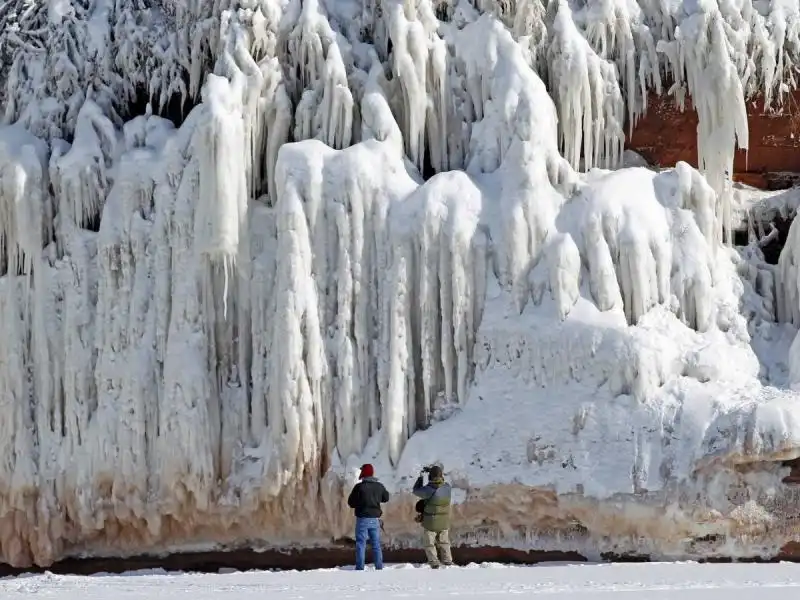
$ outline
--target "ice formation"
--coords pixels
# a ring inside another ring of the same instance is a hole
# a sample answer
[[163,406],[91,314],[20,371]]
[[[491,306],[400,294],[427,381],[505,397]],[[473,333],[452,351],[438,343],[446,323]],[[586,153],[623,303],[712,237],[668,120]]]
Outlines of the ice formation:
[[[385,521],[394,543],[404,543],[415,530],[401,490],[421,463],[440,458],[463,496],[454,533],[460,541],[678,554],[767,551],[788,538],[779,504],[787,498],[780,461],[800,455],[800,430],[791,389],[800,379],[800,341],[789,347],[800,321],[799,234],[795,227],[776,270],[730,247],[735,200],[728,181],[735,148],[748,146],[745,102],[758,93],[777,109],[795,82],[800,29],[797,2],[558,0],[402,0],[250,0],[233,2],[8,2],[0,12],[0,241],[0,404],[0,559],[19,565],[48,563],[66,554],[135,552],[211,545],[326,543],[350,532],[343,499],[355,465],[369,458],[397,494]],[[700,170],[682,163],[658,173],[641,166],[621,169],[625,133],[647,109],[647,94],[670,91],[682,103],[688,94],[699,115]]]

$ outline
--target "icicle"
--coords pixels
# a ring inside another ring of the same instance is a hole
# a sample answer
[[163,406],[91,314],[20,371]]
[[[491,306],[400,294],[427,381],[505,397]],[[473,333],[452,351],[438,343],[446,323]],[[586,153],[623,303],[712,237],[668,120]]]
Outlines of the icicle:
[[777,269],[776,293],[777,297],[777,316],[779,321],[800,325],[800,274],[797,267],[800,262],[800,226],[793,221],[789,231],[785,245],[780,254]]
[[407,151],[412,161],[421,172],[424,161],[424,137],[427,113],[427,96],[426,92],[427,64],[425,35],[420,23],[408,20],[403,11],[403,3],[394,3],[391,8],[390,21],[390,37],[393,44],[393,62],[392,67],[393,75],[398,78],[403,95],[403,115],[401,127]]
[[[727,186],[733,172],[733,164],[736,147],[748,149],[748,125],[743,86],[735,61],[737,57],[729,42],[723,17],[717,8],[698,5],[698,10],[691,14],[676,32],[676,40],[671,42],[659,42],[659,50],[668,54],[673,63],[673,75],[677,78],[676,85],[682,85],[685,80],[698,116],[698,156],[700,168],[704,171],[712,187],[720,195],[722,202],[720,215],[729,215],[730,210]],[[730,224],[729,218],[723,218],[723,225],[729,240]]]
[[1,268],[13,275],[20,273],[30,274],[34,265],[38,263],[43,248],[44,236],[52,231],[53,225],[49,218],[47,190],[47,146],[20,127],[0,127],[0,246],[6,253],[1,258]]
[[408,369],[408,348],[409,344],[408,313],[410,299],[406,290],[407,282],[407,268],[405,259],[399,258],[392,276],[393,299],[391,305],[389,332],[390,339],[389,354],[389,376],[386,394],[384,414],[382,419],[387,438],[389,459],[393,465],[398,464],[406,437],[408,414],[405,404],[406,397],[413,394],[407,388],[409,378]]
[[565,157],[573,167],[589,170],[596,166],[615,167],[621,158],[624,139],[623,129],[623,103],[614,69],[595,55],[574,24],[568,4],[562,0],[558,4],[553,30],[554,38],[548,53],[549,73],[554,97],[560,118],[560,139]]
[[239,250],[240,235],[247,208],[247,200],[244,152],[245,144],[242,117],[241,95],[225,79],[211,75],[202,93],[208,108],[208,119],[196,133],[195,143],[202,165],[200,171],[200,197],[195,229],[199,252],[206,254],[213,258],[235,260]]

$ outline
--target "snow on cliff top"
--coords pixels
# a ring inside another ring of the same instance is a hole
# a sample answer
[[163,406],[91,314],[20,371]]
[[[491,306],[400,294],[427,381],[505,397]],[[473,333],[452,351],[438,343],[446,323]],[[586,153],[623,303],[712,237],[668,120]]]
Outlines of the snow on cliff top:
[[[0,324],[5,340],[0,355],[0,558],[17,564],[46,563],[65,553],[121,553],[202,543],[328,543],[351,528],[343,497],[359,463],[370,458],[396,491],[425,463],[440,459],[462,493],[455,536],[553,544],[544,534],[582,523],[588,545],[613,541],[621,551],[638,550],[644,537],[662,554],[713,532],[748,531],[750,544],[773,545],[783,469],[776,463],[748,473],[742,464],[795,458],[798,447],[794,386],[800,381],[798,231],[793,229],[779,265],[767,265],[757,243],[736,251],[729,245],[739,203],[729,182],[734,150],[748,145],[745,100],[758,92],[778,108],[793,86],[800,27],[793,3],[521,1],[514,3],[421,0],[182,2],[59,2],[21,6],[0,15],[0,78],[5,125],[0,130]],[[658,174],[641,166],[622,169],[624,132],[646,109],[647,91],[692,97],[699,114],[700,172],[682,163]],[[409,509],[399,499],[387,515],[387,529],[398,540],[414,531]],[[732,494],[743,485],[752,492],[745,501]]]

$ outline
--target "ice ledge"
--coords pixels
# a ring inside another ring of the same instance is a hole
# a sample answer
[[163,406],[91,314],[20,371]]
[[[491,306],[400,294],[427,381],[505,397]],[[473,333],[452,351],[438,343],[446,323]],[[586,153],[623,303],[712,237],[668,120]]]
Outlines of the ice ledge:
[[[774,463],[761,463],[758,467],[739,471],[719,471],[702,480],[702,485],[680,487],[665,493],[619,494],[601,501],[579,494],[558,495],[553,491],[516,484],[500,484],[472,490],[454,508],[452,535],[456,546],[477,549],[492,547],[499,553],[508,550],[579,555],[593,561],[613,556],[638,556],[656,560],[677,560],[727,558],[769,558],[779,555],[786,545],[798,541],[793,523],[799,490],[779,483],[786,468]],[[290,557],[293,552],[332,552],[352,538],[352,518],[340,513],[333,519],[313,518],[326,508],[312,501],[306,506],[285,509],[279,501],[232,512],[218,507],[196,517],[190,529],[187,518],[179,520],[183,525],[153,537],[143,530],[141,522],[109,520],[92,538],[84,537],[64,545],[55,553],[28,560],[10,561],[15,568],[48,567],[66,559],[105,559],[105,563],[122,564],[141,555],[160,556],[164,566],[180,560],[181,553],[248,550],[258,553],[280,552]],[[403,494],[390,503],[384,515],[386,547],[397,550],[419,548],[419,526],[413,522],[413,498]],[[295,568],[299,565],[287,560],[276,566]]]

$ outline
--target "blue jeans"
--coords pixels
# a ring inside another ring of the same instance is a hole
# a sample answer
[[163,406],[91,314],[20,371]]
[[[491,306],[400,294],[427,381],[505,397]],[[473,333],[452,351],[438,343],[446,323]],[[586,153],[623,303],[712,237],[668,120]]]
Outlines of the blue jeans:
[[364,570],[365,564],[366,545],[368,537],[372,548],[375,567],[379,570],[383,568],[383,562],[382,551],[380,541],[380,520],[377,518],[357,518],[355,530],[356,548],[356,570]]

